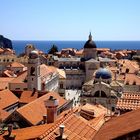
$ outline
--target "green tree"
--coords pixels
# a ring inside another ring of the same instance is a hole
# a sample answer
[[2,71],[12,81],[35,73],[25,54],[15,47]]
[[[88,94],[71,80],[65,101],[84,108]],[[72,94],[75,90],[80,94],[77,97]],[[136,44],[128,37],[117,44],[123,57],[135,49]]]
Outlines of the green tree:
[[58,52],[58,47],[57,46],[53,44],[49,51],[48,50],[48,54],[56,54],[54,53]]

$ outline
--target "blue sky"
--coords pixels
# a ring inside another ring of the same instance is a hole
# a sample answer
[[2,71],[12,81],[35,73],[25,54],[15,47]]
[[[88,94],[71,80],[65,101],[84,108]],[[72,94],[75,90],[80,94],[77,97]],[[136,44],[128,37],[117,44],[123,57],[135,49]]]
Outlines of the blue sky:
[[1,34],[13,40],[87,40],[88,35],[91,30],[94,40],[140,40],[140,0],[0,0],[0,34]]

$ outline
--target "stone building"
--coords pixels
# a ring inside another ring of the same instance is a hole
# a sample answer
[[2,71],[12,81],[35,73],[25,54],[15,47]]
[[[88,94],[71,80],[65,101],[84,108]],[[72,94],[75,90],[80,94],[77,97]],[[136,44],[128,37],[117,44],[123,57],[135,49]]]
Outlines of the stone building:
[[77,56],[77,55],[69,57],[68,56],[68,55],[64,57],[63,56],[59,57],[55,56],[53,57],[54,59],[54,65],[60,69],[63,69],[66,73],[66,89],[81,89],[83,84],[86,82],[90,81],[93,77],[94,72],[98,69],[99,69],[101,65],[108,65],[106,64],[114,65],[116,61],[113,59],[105,59],[99,60],[98,56],[97,55],[97,48],[95,42],[93,41],[91,33],[90,34],[88,40],[83,47],[82,53],[84,54],[79,56],[81,56],[82,57]]
[[115,111],[116,106],[118,99],[123,91],[123,85],[117,81],[112,81],[112,75],[110,71],[106,68],[100,68],[95,72],[94,79],[87,83],[83,85],[83,88],[81,98],[81,102],[83,102],[85,101],[89,103],[100,104],[101,104],[110,110]]

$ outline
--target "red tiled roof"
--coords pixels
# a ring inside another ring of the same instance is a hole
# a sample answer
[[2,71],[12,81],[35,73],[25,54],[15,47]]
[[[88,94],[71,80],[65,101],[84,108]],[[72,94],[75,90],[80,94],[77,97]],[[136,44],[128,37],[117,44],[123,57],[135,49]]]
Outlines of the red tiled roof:
[[108,48],[98,48],[95,50],[100,51],[110,51],[110,49]]
[[140,85],[140,77],[135,74],[126,74],[125,83],[125,85],[128,81],[129,83],[129,85],[133,85],[134,82],[136,82],[136,85]]
[[4,89],[8,88],[8,84],[15,78],[4,77],[0,77],[0,90],[4,90]]
[[14,62],[7,66],[8,67],[19,68],[23,68],[26,67],[22,64],[18,62]]
[[87,103],[86,105],[82,106],[81,110],[84,111],[90,112],[94,112],[94,117],[97,117],[101,115],[106,113],[106,108],[105,108],[101,105],[95,105],[89,104]]
[[44,64],[43,64],[41,65],[40,66],[40,72],[41,76],[48,75],[53,73],[57,71],[57,68],[52,66],[48,66]]
[[140,108],[140,100],[135,100],[123,99],[119,99],[116,106],[117,109],[126,110],[135,110],[139,108]]
[[[58,135],[59,137],[59,126],[62,124],[66,125],[65,126],[64,131],[64,135],[68,136],[67,137],[67,139],[76,140],[92,140],[94,137],[96,133],[99,128],[97,127],[101,126],[103,118],[102,116],[96,117],[98,118],[94,121],[90,122],[86,120],[77,114],[78,109],[71,109],[73,110],[68,110],[63,112],[60,114],[55,122],[50,124],[44,124],[42,125],[29,127],[21,129],[13,130],[12,134],[15,134],[16,136],[16,140],[29,139],[35,139],[50,140],[54,140]],[[100,125],[97,124],[99,123]]]
[[0,118],[3,122],[10,114],[11,113],[4,111],[6,110],[0,110]]
[[5,70],[3,73],[5,77],[7,76],[8,77],[12,77],[16,76],[13,71],[9,70]]
[[129,92],[131,93],[123,93],[122,98],[121,96],[121,100],[120,98],[117,102],[116,108],[123,110],[135,110],[139,108],[140,108],[140,94],[138,93],[133,93]]
[[21,96],[19,100],[20,103],[29,103],[33,101],[38,98],[38,94],[36,91],[33,95],[33,91],[23,91],[21,94]]
[[9,90],[7,88],[6,90],[0,91],[0,110],[1,110],[16,103],[20,100]]
[[127,67],[129,69],[129,73],[134,73],[139,70],[139,66],[137,62],[136,61],[124,60],[118,60],[120,61],[118,62],[124,66],[121,66],[123,74],[124,72],[125,74]]
[[121,98],[125,99],[129,99],[140,100],[140,92],[135,92],[133,93],[129,92],[131,93],[127,92],[129,93],[124,92],[123,95],[123,97]]
[[27,120],[33,125],[35,125],[41,121],[44,114],[46,114],[47,111],[45,106],[44,103],[45,100],[49,99],[50,96],[55,96],[53,97],[59,100],[59,104],[58,108],[66,103],[66,100],[61,97],[56,93],[52,92],[50,92],[37,99],[31,102],[26,105],[25,105],[22,107],[21,107],[18,109],[16,111]]
[[4,49],[2,48],[0,48],[0,53],[3,53],[4,51]]
[[140,113],[140,109],[132,111],[131,111],[122,115],[119,116],[111,119],[103,125],[99,131],[97,133],[94,139],[97,140],[107,140],[116,138],[120,136],[122,136],[126,134],[130,134],[128,133],[133,132],[140,129],[140,118],[139,120]]
[[[16,135],[16,140],[21,140],[30,139],[34,139],[38,138],[44,134],[45,136],[46,132],[50,132],[49,133],[54,130],[54,125],[55,127],[55,128],[59,126],[60,123],[61,125],[62,121],[66,120],[70,114],[71,113],[68,113],[69,115],[66,115],[67,112],[69,112],[69,111],[65,111],[61,113],[58,117],[56,121],[56,122],[48,124],[46,124],[35,126],[28,127],[20,129],[16,129],[11,132],[13,133],[11,134]],[[4,135],[0,136],[0,138],[1,140],[3,136],[8,134],[6,132]]]
[[76,50],[75,54],[80,55],[82,55],[84,50],[85,49],[82,49],[77,51]]
[[93,139],[96,132],[96,130],[91,126],[87,123],[80,118],[82,117],[78,117],[76,114],[72,113],[72,114],[65,117],[68,117],[64,119],[59,121],[60,122],[56,124],[52,129],[52,131],[50,130],[46,131],[45,133],[40,136],[40,139],[45,140],[54,140],[58,135],[59,137],[59,126],[60,124],[64,124],[65,126],[64,131],[64,135],[68,136],[67,137],[67,139],[74,140],[91,140]]
[[[20,129],[16,129],[12,131],[12,135],[16,135],[16,136],[15,140],[26,140],[38,138],[40,135],[50,128],[53,124],[43,124],[45,125],[40,125],[36,126],[28,127]],[[7,135],[8,133],[9,132],[5,132],[4,134],[0,136],[0,139],[3,140],[3,136]]]
[[23,73],[18,76],[19,77],[13,78],[15,79],[10,82],[11,83],[24,83],[25,78],[26,80],[27,75],[27,71],[24,71]]

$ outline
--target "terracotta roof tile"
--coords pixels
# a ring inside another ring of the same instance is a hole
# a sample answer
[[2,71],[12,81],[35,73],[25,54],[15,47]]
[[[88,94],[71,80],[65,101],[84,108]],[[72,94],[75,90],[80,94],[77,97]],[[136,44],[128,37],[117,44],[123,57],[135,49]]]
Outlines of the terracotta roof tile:
[[0,118],[3,122],[10,114],[11,113],[4,111],[6,110],[0,110]]
[[4,51],[4,49],[2,48],[0,48],[0,53],[3,53]]
[[23,73],[18,76],[19,77],[13,78],[15,79],[10,82],[11,83],[24,83],[25,78],[26,80],[27,75],[27,71],[24,71]]
[[85,49],[82,49],[77,51],[76,50],[75,54],[80,55],[82,55],[84,50]]
[[[94,136],[96,132],[96,130],[87,123],[86,123],[79,117],[75,114],[73,113],[74,114],[70,114],[72,115],[68,117],[63,123],[65,125],[64,134],[65,135],[66,135],[68,139],[72,140],[79,139],[84,140],[88,140],[93,139]],[[58,126],[57,129],[56,129],[50,133],[51,134],[44,136],[46,137],[42,139],[46,140],[50,140],[48,139],[53,138],[53,140],[57,137],[55,136],[54,132],[58,132]],[[91,133],[90,134],[90,135],[87,134]]]
[[98,48],[95,50],[100,51],[110,51],[110,49],[108,48]]
[[29,127],[22,129],[13,130],[13,132],[12,133],[16,135],[16,140],[29,139],[36,139],[36,138],[44,140],[55,140],[56,137],[59,136],[59,125],[61,124],[65,124],[64,135],[66,135],[69,140],[91,140],[94,138],[96,131],[93,127],[88,124],[88,122],[84,121],[81,118],[81,117],[74,113],[78,112],[77,111],[77,109],[74,110],[68,110],[61,113],[58,117],[56,121],[56,122],[50,124],[46,124],[37,126]]
[[140,109],[132,111],[129,112],[114,118],[113,118],[104,124],[102,127],[97,133],[95,137],[95,140],[103,140],[101,139],[106,140],[116,138],[120,136],[122,136],[131,132],[133,132],[140,129],[140,118],[139,120],[140,113]]
[[18,102],[19,100],[10,90],[6,89],[7,90],[0,91],[0,110],[1,110],[9,106]]
[[6,76],[9,77],[16,77],[16,76],[13,71],[9,70],[5,70],[3,73],[6,78]]
[[92,113],[93,112],[94,113],[94,117],[97,117],[101,115],[106,113],[106,108],[105,108],[101,105],[96,105],[88,104],[88,103],[81,108],[82,111],[91,112]]
[[129,73],[134,73],[139,70],[139,66],[137,62],[136,61],[124,60],[119,60],[119,63],[123,65],[122,67],[121,65],[122,71],[122,73],[125,73],[127,68],[129,69]]
[[56,72],[57,72],[57,68],[52,66],[48,66],[44,64],[43,64],[41,65],[40,66],[40,73],[41,77],[51,75]]
[[119,99],[117,102],[116,108],[123,110],[135,110],[139,108],[140,108],[140,99],[127,99],[123,98],[125,99]]
[[20,103],[29,103],[33,101],[38,98],[38,94],[36,91],[33,95],[33,91],[23,91],[21,94],[21,96],[19,100]]
[[[13,133],[11,134],[16,135],[16,140],[22,140],[29,139],[33,139],[37,138],[43,133],[50,128],[53,124],[43,124],[45,125],[34,126],[20,129],[16,129],[11,132]],[[8,134],[8,132],[4,133],[4,135],[0,136],[0,139],[4,138],[3,137],[3,136]]]
[[135,74],[126,74],[125,83],[125,85],[128,81],[129,83],[129,85],[133,85],[134,82],[136,82],[136,85],[140,85],[140,77]]
[[18,62],[14,62],[7,66],[8,67],[19,68],[23,68],[26,67],[22,64]]
[[[51,96],[55,96],[53,97],[59,100],[59,104],[58,108],[67,102],[66,101],[66,100],[61,97],[56,93],[52,92],[50,92],[37,99],[18,109],[17,108],[17,112],[21,115],[33,125],[35,125],[41,121],[44,114],[46,114],[46,110],[47,111],[45,107],[44,102],[46,100]],[[35,117],[32,117],[33,116]]]
[[15,78],[4,77],[0,77],[0,90],[4,90],[4,89],[8,88],[8,84]]

